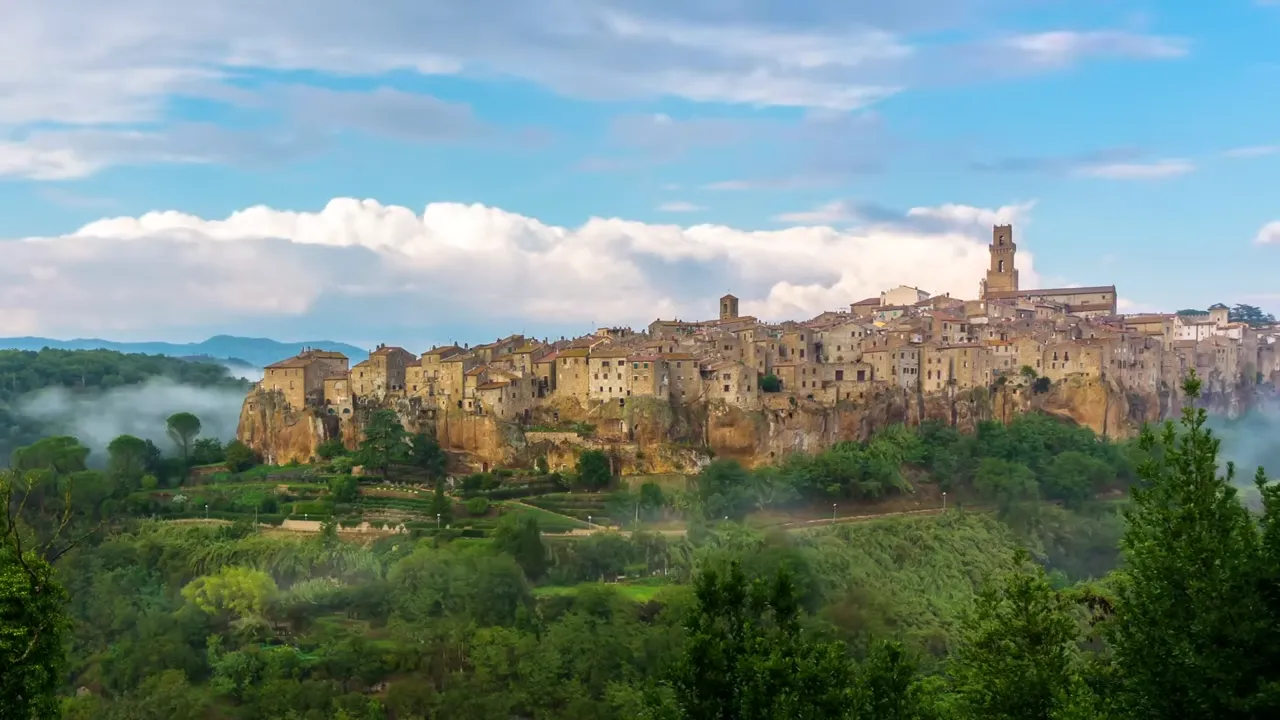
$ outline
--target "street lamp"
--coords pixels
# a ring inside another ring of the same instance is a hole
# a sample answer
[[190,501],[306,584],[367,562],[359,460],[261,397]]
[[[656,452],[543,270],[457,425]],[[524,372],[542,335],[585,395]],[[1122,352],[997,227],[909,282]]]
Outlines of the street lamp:
[[438,531],[440,530],[441,522],[441,513],[437,513],[437,527]]
[[207,504],[206,503],[205,508],[206,513],[205,518],[207,520],[209,516],[208,512],[209,510],[209,505]]
[[588,515],[587,521],[588,523],[589,529],[593,528],[592,520],[592,516]]
[[945,512],[946,506],[946,498],[947,494],[944,490],[942,493],[942,508]]
[[833,502],[832,507],[833,509],[832,520],[833,524],[836,520],[836,518],[837,504]]

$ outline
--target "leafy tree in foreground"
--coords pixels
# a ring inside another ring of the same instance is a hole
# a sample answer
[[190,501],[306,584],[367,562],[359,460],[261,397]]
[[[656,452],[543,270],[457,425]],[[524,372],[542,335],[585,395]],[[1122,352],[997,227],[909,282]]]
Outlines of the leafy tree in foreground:
[[1202,717],[1225,718],[1280,717],[1280,552],[1280,495],[1259,469],[1257,481],[1265,504],[1260,526],[1240,502],[1232,485],[1234,467],[1228,462],[1225,474],[1219,474],[1219,442],[1205,426],[1206,411],[1192,407],[1200,392],[1200,382],[1194,373],[1183,384],[1188,401],[1179,427],[1167,422],[1158,438],[1148,430],[1141,440],[1151,457],[1137,471],[1145,486],[1133,488],[1133,507],[1125,512],[1129,524],[1121,545],[1127,565],[1118,575],[1114,620],[1109,635],[1125,690],[1125,703],[1136,717],[1162,719]]
[[1012,574],[1001,586],[987,588],[979,594],[972,614],[963,629],[960,641],[948,667],[961,716],[997,720],[1033,720],[1074,717],[1077,708],[1093,704],[1079,675],[1078,627],[1071,614],[1071,602],[1050,587],[1042,569]]
[[379,471],[385,479],[391,465],[404,459],[408,448],[405,442],[406,433],[396,413],[392,410],[378,410],[372,414],[364,430],[365,437],[360,446],[358,453],[359,460],[364,468]]
[[16,472],[0,474],[0,498],[4,505],[4,516],[0,518],[0,717],[33,720],[51,719],[60,716],[57,694],[65,664],[63,638],[68,625],[65,609],[67,594],[54,577],[54,568],[46,556],[51,549],[50,544],[39,545],[22,525],[21,510],[29,495],[16,489]]
[[170,416],[166,422],[167,433],[177,447],[181,458],[185,461],[189,460],[195,439],[201,431],[201,422],[194,414],[187,412],[181,412]]
[[771,582],[749,581],[736,561],[722,574],[707,569],[696,580],[696,603],[685,624],[687,634],[683,650],[675,663],[668,683],[672,693],[663,702],[657,694],[651,700],[650,715],[688,720],[825,720],[851,716],[853,693],[853,671],[842,644],[810,640],[801,634],[798,596],[787,572],[779,572]]

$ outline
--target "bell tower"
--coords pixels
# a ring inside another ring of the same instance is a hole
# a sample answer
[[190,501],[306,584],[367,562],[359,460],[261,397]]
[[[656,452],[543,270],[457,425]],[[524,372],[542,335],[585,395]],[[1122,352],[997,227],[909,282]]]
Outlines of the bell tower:
[[993,229],[993,238],[989,247],[990,263],[986,276],[981,285],[981,295],[984,300],[988,292],[1011,292],[1019,290],[1018,272],[1015,265],[1016,249],[1011,225],[996,225]]

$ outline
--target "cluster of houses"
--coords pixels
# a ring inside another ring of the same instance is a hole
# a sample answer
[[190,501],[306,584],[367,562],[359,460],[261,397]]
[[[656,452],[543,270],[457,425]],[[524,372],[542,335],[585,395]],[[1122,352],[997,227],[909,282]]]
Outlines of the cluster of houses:
[[739,300],[731,294],[721,298],[716,320],[656,320],[643,331],[612,327],[579,338],[544,341],[513,335],[485,345],[436,347],[418,356],[400,347],[379,346],[353,367],[341,353],[310,349],[266,368],[259,390],[279,392],[295,408],[312,407],[330,415],[349,416],[358,404],[416,397],[425,405],[517,421],[529,418],[534,407],[569,398],[585,406],[646,397],[678,403],[717,401],[755,410],[772,397],[792,397],[825,404],[856,400],[883,386],[930,393],[966,390],[999,382],[1044,377],[1053,383],[1074,376],[1108,379],[1130,389],[1173,387],[1194,367],[1213,389],[1227,390],[1280,378],[1279,329],[1232,322],[1225,306],[1215,306],[1200,314],[1118,315],[1115,286],[1019,290],[1011,226],[993,229],[991,264],[976,300],[963,300],[904,285],[808,320],[771,323],[739,314]]

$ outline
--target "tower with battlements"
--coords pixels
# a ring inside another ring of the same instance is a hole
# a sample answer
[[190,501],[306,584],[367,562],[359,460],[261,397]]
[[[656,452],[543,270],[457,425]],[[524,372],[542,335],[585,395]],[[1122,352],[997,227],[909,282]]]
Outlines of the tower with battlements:
[[1016,251],[1011,225],[996,225],[993,229],[992,241],[989,247],[990,264],[980,288],[980,297],[986,300],[988,293],[995,292],[1015,292],[1019,290],[1018,272],[1015,265]]

